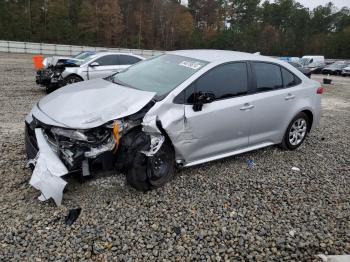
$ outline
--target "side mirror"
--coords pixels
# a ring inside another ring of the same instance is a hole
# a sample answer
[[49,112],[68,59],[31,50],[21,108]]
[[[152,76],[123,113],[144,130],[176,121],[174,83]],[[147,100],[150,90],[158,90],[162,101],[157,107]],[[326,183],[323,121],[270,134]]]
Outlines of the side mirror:
[[194,97],[193,110],[196,112],[201,111],[204,104],[213,102],[214,100],[215,102],[215,96],[213,92],[197,92],[199,93],[195,93]]
[[99,63],[97,62],[91,62],[93,63],[89,64],[90,67],[94,67],[99,66]]

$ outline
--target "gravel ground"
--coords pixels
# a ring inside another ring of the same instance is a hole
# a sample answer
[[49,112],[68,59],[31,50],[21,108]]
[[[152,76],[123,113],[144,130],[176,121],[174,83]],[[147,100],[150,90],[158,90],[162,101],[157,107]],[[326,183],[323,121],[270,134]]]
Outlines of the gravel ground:
[[[320,127],[311,134],[301,148],[293,152],[283,151],[276,147],[272,147],[178,171],[173,181],[164,187],[147,193],[140,193],[125,185],[125,176],[111,172],[96,174],[93,179],[83,183],[73,177],[69,179],[62,206],[58,208],[52,202],[40,203],[37,199],[39,193],[27,183],[32,173],[25,168],[23,119],[34,103],[44,95],[44,90],[37,87],[34,82],[34,73],[31,56],[0,53],[0,214],[0,260],[62,261],[89,260],[176,260],[287,261],[318,261],[317,254],[350,254],[350,166],[349,162],[350,150],[349,136],[350,128],[350,78],[334,78],[335,85],[327,86],[323,99],[323,115]],[[65,225],[64,221],[69,209],[81,207],[83,212],[72,226]],[[247,169],[247,160],[254,160],[254,168]],[[291,167],[299,167],[300,171],[293,171]]]

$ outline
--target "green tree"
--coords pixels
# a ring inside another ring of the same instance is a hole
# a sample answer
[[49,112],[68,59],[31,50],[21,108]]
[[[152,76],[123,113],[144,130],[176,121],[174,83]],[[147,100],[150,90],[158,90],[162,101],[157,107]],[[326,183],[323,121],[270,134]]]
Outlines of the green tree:
[[94,1],[88,0],[84,0],[80,8],[78,23],[79,38],[81,43],[85,43],[88,45],[96,45],[97,43],[97,36],[98,26],[97,13]]

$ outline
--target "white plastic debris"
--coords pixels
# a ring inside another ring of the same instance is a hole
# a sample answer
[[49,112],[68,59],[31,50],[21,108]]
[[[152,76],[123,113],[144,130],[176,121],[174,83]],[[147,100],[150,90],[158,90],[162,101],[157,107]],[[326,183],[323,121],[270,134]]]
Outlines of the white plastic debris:
[[295,171],[300,172],[300,168],[296,167],[292,167],[292,170]]
[[37,143],[39,150],[36,163],[31,179],[29,183],[35,188],[41,191],[41,194],[38,199],[41,201],[44,201],[53,198],[57,206],[61,205],[64,187],[66,186],[67,182],[60,178],[64,175],[68,173],[68,170],[56,154],[51,148],[44,136],[42,129],[38,128],[35,131]]

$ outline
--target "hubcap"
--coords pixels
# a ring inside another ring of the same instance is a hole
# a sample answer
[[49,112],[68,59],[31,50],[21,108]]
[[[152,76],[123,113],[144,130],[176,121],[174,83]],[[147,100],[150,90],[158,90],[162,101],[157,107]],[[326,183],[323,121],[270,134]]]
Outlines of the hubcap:
[[290,129],[289,136],[289,141],[291,145],[295,146],[300,144],[303,140],[306,134],[307,128],[307,124],[305,120],[306,119],[300,118],[293,123]]

